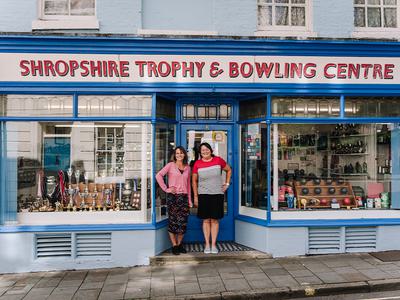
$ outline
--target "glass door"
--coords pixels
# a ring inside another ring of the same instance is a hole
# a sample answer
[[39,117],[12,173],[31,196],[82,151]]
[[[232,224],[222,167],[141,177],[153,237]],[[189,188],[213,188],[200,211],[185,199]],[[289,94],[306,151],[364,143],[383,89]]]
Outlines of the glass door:
[[[223,158],[229,164],[232,166],[232,152],[231,125],[207,125],[182,125],[181,130],[181,138],[182,144],[187,150],[190,164],[193,165],[196,159],[198,159],[198,148],[201,143],[206,142],[210,144],[213,149],[214,154]],[[234,239],[233,208],[233,192],[234,185],[232,183],[225,196],[224,217],[220,222],[220,229],[218,238],[219,242],[223,240],[228,241]],[[188,230],[185,236],[185,241],[190,242],[199,241],[203,241],[204,239],[202,231],[202,220],[197,217],[197,208],[192,208],[189,218]],[[224,171],[221,176],[225,177],[225,173]],[[225,183],[225,178],[223,180]]]

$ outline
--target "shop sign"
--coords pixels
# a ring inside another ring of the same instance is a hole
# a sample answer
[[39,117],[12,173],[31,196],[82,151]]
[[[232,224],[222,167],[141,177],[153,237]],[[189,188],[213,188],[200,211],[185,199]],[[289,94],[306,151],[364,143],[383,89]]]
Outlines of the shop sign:
[[206,83],[320,83],[343,84],[400,84],[400,58],[378,57],[325,57],[285,56],[217,56],[195,55],[191,56],[169,55],[147,55],[49,54],[9,53],[0,53],[0,81],[36,81],[109,82],[135,82]]

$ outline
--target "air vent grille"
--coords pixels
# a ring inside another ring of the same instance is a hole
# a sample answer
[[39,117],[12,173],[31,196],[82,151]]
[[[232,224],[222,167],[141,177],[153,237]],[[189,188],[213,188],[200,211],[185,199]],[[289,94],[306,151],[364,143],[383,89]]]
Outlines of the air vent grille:
[[71,257],[72,253],[71,251],[72,243],[71,234],[67,233],[62,233],[58,234],[36,234],[36,241],[35,245],[36,255],[37,258],[54,257]]
[[104,257],[105,256],[111,256],[111,233],[76,233],[76,257],[100,256]]
[[341,237],[341,227],[336,227],[332,228],[328,227],[326,228],[309,228],[308,245],[308,254],[331,253],[340,253]]
[[346,227],[345,234],[345,244],[346,252],[357,252],[372,251],[376,249],[376,240],[377,236],[376,227]]

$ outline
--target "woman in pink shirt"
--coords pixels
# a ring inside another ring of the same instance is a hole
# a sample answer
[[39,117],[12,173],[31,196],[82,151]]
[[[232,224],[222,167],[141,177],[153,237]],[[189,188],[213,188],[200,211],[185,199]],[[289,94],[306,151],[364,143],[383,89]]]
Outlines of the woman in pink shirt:
[[[162,169],[157,173],[156,178],[157,181],[162,190],[167,193],[167,207],[169,223],[168,230],[170,239],[173,246],[172,249],[173,254],[178,255],[181,253],[186,253],[186,251],[182,244],[183,237],[186,231],[189,213],[189,207],[192,207],[191,195],[190,172],[190,168],[188,164],[188,158],[186,150],[183,147],[179,146],[174,149],[171,161]],[[165,183],[164,178],[166,174],[168,178],[168,188]]]

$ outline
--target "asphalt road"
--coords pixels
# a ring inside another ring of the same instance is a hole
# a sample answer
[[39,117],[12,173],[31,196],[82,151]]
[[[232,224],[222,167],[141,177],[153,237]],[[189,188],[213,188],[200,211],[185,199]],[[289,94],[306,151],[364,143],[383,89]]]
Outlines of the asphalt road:
[[400,290],[395,290],[397,291],[379,292],[370,293],[350,294],[339,295],[325,296],[317,297],[297,298],[291,300],[361,300],[365,299],[372,300],[400,300]]

